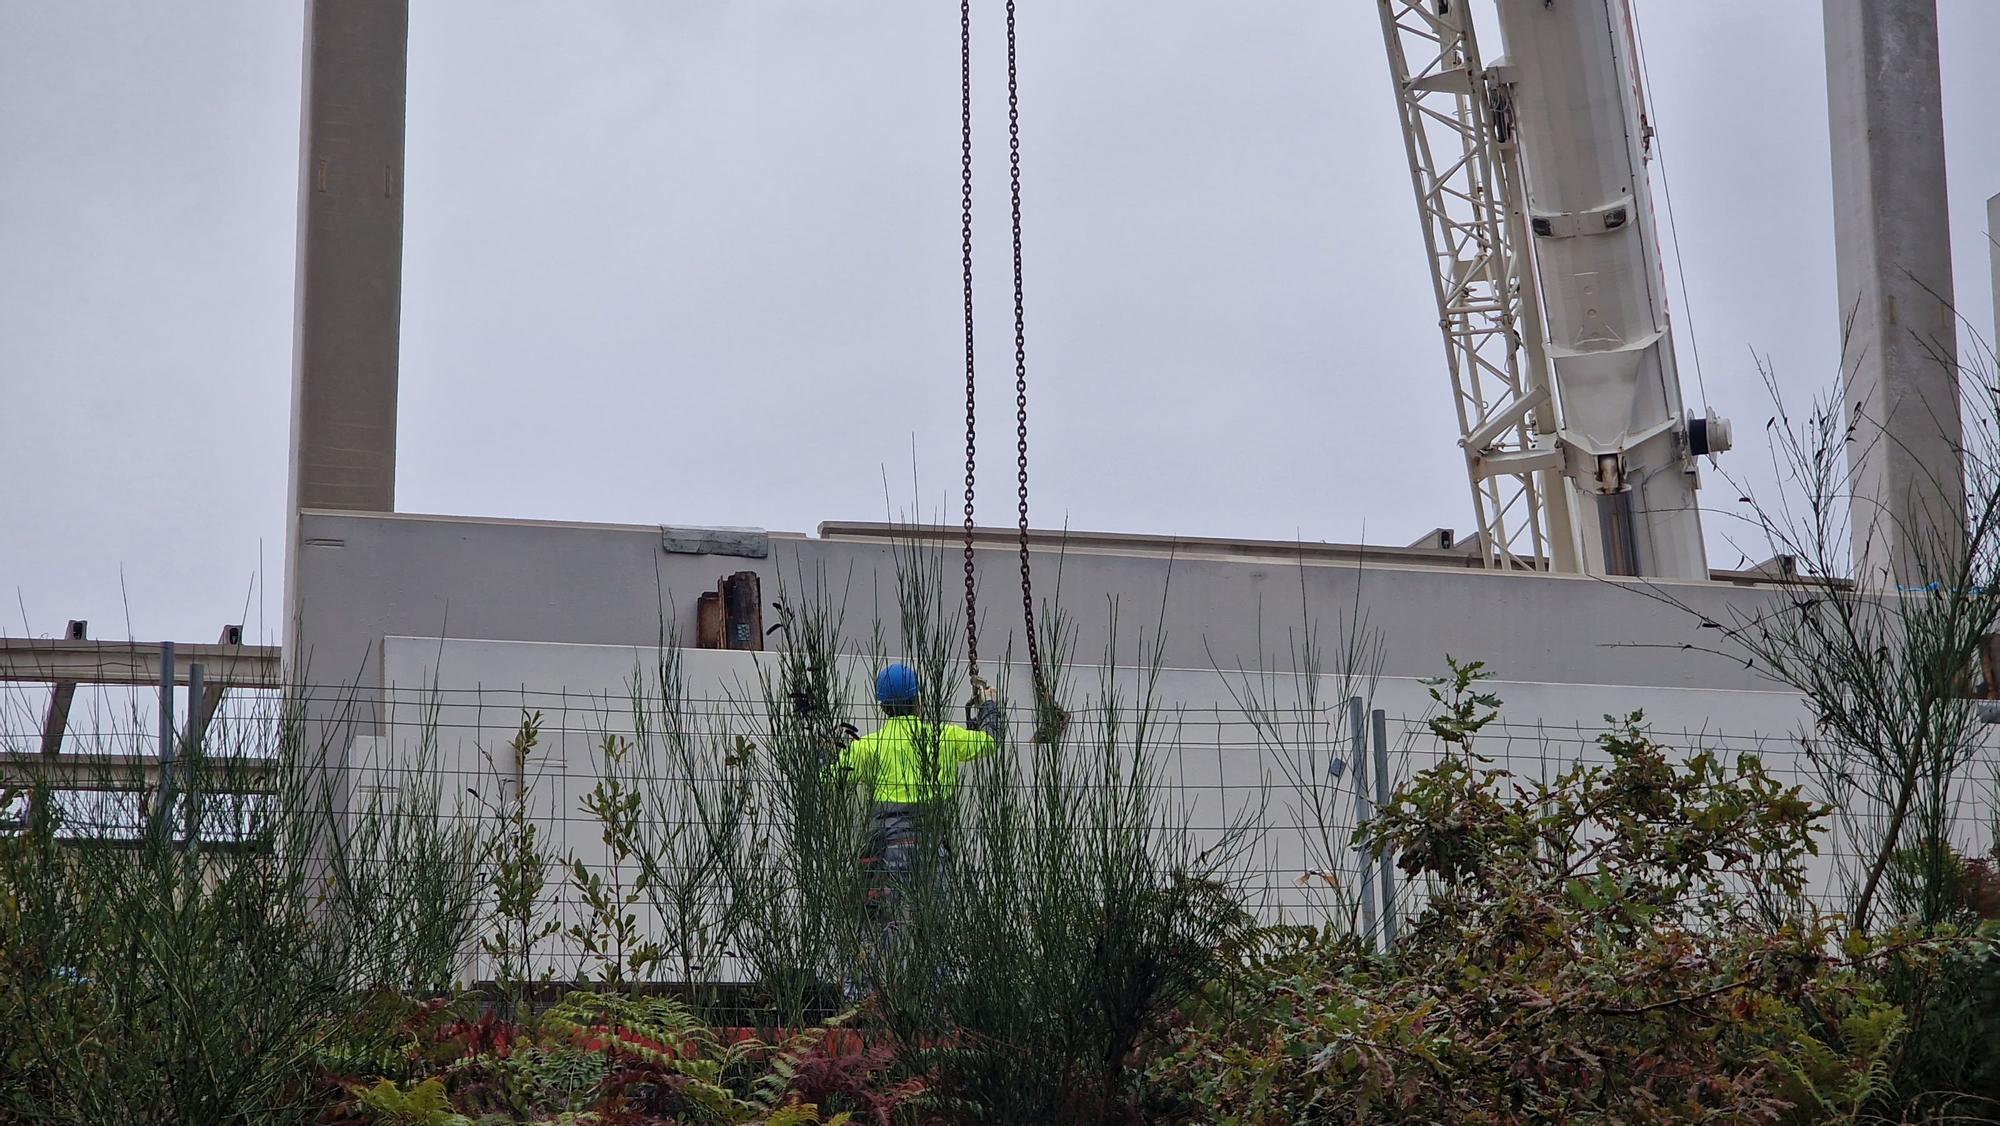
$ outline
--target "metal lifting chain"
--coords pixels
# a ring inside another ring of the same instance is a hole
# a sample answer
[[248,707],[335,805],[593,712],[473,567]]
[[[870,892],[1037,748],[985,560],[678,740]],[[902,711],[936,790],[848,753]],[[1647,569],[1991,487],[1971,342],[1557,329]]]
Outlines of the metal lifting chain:
[[[1038,716],[1042,715],[1048,702],[1035,619],[1029,539],[1029,482],[1025,318],[1021,191],[1017,29],[1015,0],[1006,0],[1007,64],[1016,394],[1019,552],[1024,626]],[[968,661],[977,677],[977,650],[974,513],[977,435],[972,233],[973,213],[971,45],[971,0],[961,0],[961,238],[966,360],[966,460],[964,518],[964,569]]]
[[1029,481],[1025,317],[1023,271],[1020,143],[1016,19],[1016,0],[1006,0],[1007,73],[1008,88],[1016,382],[1019,549],[1025,635],[1030,661],[1038,717],[1048,703],[1038,642],[1033,595],[1029,545]]
[[973,285],[973,240],[972,101],[970,0],[961,0],[961,71],[962,265],[966,374],[965,419],[966,423],[964,497],[964,550],[965,622],[968,663],[976,679],[978,672],[974,538],[974,510],[976,467],[976,396]]

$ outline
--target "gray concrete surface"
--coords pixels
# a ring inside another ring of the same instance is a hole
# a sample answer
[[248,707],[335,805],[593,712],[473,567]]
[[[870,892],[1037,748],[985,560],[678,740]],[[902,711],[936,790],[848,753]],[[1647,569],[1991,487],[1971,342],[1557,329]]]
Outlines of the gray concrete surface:
[[[1108,746],[1119,762],[1138,750],[1155,768],[1153,823],[1165,840],[1190,839],[1197,850],[1226,846],[1238,826],[1250,826],[1227,870],[1248,903],[1270,920],[1315,923],[1344,916],[1343,896],[1356,890],[1359,863],[1350,842],[1357,819],[1354,766],[1334,676],[1319,676],[1317,707],[1308,707],[1307,679],[1285,670],[1242,677],[1209,669],[1164,669],[1152,682],[1153,708],[1142,739],[1133,706],[1147,677],[1136,669],[1074,668],[1066,699],[1075,716],[1068,759],[1083,777],[1097,778],[1096,750]],[[603,740],[612,733],[634,741],[620,774],[644,789],[649,813],[667,823],[697,823],[688,769],[659,735],[641,735],[631,722],[633,684],[649,685],[660,654],[650,647],[392,637],[384,639],[384,734],[357,740],[350,772],[363,794],[393,800],[411,765],[420,761],[452,816],[477,817],[505,800],[521,800],[543,846],[606,874],[621,873],[584,801],[604,773]],[[1787,729],[1800,718],[1796,700],[1784,693],[1535,684],[1496,680],[1487,686],[1504,701],[1503,719],[1484,730],[1476,748],[1495,765],[1528,778],[1547,778],[1581,760],[1602,761],[1594,742],[1606,710],[1643,708],[1669,746],[1762,754],[1784,780],[1794,780],[1796,763],[1782,743],[1741,732]],[[699,745],[728,747],[738,735],[761,745],[769,734],[760,689],[776,655],[716,650],[679,655],[689,694],[679,712]],[[1421,679],[1388,676],[1371,687],[1369,705],[1386,711],[1391,785],[1437,762],[1440,746],[1422,722],[1432,706]],[[966,768],[968,787],[1027,780],[1026,754],[1018,742],[998,758]],[[850,718],[865,728],[877,714],[866,695],[872,660],[860,656],[843,662]],[[559,940],[546,944],[540,965],[564,979],[590,972],[589,959]],[[517,774],[506,751],[526,712],[541,715],[539,743]],[[573,888],[550,887],[543,908],[567,923],[581,918]],[[1127,703],[1115,719],[1103,706],[1107,674]],[[1815,880],[1828,885],[1836,842],[1813,865]],[[1254,695],[1265,707],[1257,721],[1240,704]],[[1589,723],[1543,723],[1549,715],[1588,716]],[[650,934],[665,925],[640,912]],[[1031,724],[1025,709],[1015,710],[1014,723]]]
[[[1289,667],[1293,644],[1309,620],[1330,644],[1337,623],[1358,613],[1383,632],[1383,674],[1411,679],[1439,675],[1448,655],[1486,661],[1507,681],[1737,691],[1768,688],[1740,662],[1687,649],[1717,640],[1693,615],[1660,600],[1678,598],[1716,621],[1752,612],[1772,596],[1768,590],[1717,583],[1649,583],[1485,570],[1351,557],[1317,548],[1212,544],[1174,549],[1122,538],[1113,546],[1071,546],[1041,539],[1032,554],[1038,597],[1057,599],[1076,625],[1075,654],[1082,663],[1130,663],[1163,634],[1160,660],[1171,669]],[[823,596],[842,611],[848,649],[870,653],[878,619],[895,647],[897,553],[941,567],[947,610],[959,607],[958,548],[949,542],[918,552],[871,534],[824,538],[772,531],[767,559],[668,553],[659,527],[311,511],[301,517],[297,672],[333,715],[332,699],[353,697],[355,731],[373,733],[378,716],[371,694],[382,686],[381,640],[401,636],[651,647],[673,633],[692,641],[696,598],[725,574],[749,568],[762,576],[765,600]],[[983,655],[1021,650],[1017,555],[1004,539],[977,550]],[[1606,708],[1580,718],[1595,723]]]
[[1986,231],[1988,242],[1992,283],[1991,292],[1993,311],[1990,340],[1995,348],[2000,348],[2000,194],[1996,194],[1987,200],[1987,224]]
[[[1528,778],[1596,758],[1606,716],[1642,709],[1657,737],[1670,746],[1759,755],[1782,781],[1805,780],[1794,737],[1805,717],[1797,697],[1727,657],[1696,651],[1720,640],[1702,621],[1731,622],[1766,607],[1777,591],[1729,583],[1645,583],[1469,569],[1447,552],[1400,551],[1377,562],[1339,546],[1210,541],[1150,544],[1141,537],[1042,534],[1032,551],[1038,594],[1059,600],[1076,625],[1071,690],[1084,747],[1102,745],[1107,683],[1134,699],[1149,644],[1162,637],[1151,740],[1167,783],[1161,817],[1210,841],[1234,818],[1252,817],[1259,828],[1238,872],[1267,916],[1315,919],[1339,898],[1315,873],[1351,871],[1352,772],[1334,773],[1331,760],[1348,754],[1336,700],[1347,690],[1332,652],[1316,677],[1300,675],[1294,651],[1309,621],[1330,649],[1338,623],[1359,614],[1383,633],[1381,676],[1366,692],[1387,713],[1397,778],[1435,762],[1440,747],[1423,722],[1433,705],[1424,679],[1443,673],[1446,654],[1489,663],[1504,717],[1481,736],[1481,754]],[[427,746],[426,773],[459,816],[474,816],[525,782],[547,845],[602,869],[611,862],[581,802],[600,776],[599,748],[606,733],[634,734],[630,695],[671,633],[692,637],[696,597],[729,572],[757,570],[767,601],[824,598],[841,609],[852,719],[866,724],[878,618],[895,657],[896,569],[920,560],[941,578],[946,615],[959,608],[958,547],[950,538],[897,543],[864,526],[827,526],[822,536],[770,532],[768,558],[669,552],[660,527],[312,511],[302,515],[300,668],[308,671],[313,731],[337,757],[343,801],[390,793]],[[763,738],[762,682],[776,655],[718,650],[682,653],[690,718],[701,736]],[[1010,538],[996,534],[977,550],[988,678],[1018,635],[1018,561]],[[524,710],[543,713],[543,741],[519,779],[502,760]],[[682,792],[672,755],[642,751],[662,803]],[[1844,844],[1836,826],[1811,870],[1816,887],[1829,892]],[[1986,831],[1984,791],[1968,794],[1967,843]],[[550,950],[552,971],[576,973],[575,951]],[[1009,667],[1019,719],[1024,669]],[[575,911],[557,888],[550,902]]]
[[1962,523],[1961,424],[1958,411],[1956,344],[1935,0],[1824,0],[1838,291],[1845,339],[1843,370],[1852,436],[1850,455],[1861,454],[1854,481],[1853,553],[1856,575],[1871,583],[1919,584],[1921,554]]
[[[290,473],[287,504],[288,559],[296,559],[297,513],[303,508],[394,511],[398,370],[400,346],[408,0],[310,0],[307,6],[302,111]],[[288,568],[286,626],[294,616],[292,576]]]

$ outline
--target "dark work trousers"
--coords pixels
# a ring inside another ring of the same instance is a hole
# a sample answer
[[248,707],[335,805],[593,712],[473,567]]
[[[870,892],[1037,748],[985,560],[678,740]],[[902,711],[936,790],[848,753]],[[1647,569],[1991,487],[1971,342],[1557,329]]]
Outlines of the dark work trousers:
[[915,879],[924,878],[934,892],[942,891],[940,870],[949,858],[944,846],[939,844],[930,860],[930,872],[918,873],[920,834],[924,831],[922,807],[916,804],[878,803],[872,813],[870,830],[861,860],[864,871],[869,917],[877,932],[875,960],[890,963],[898,952],[899,942],[907,925]]

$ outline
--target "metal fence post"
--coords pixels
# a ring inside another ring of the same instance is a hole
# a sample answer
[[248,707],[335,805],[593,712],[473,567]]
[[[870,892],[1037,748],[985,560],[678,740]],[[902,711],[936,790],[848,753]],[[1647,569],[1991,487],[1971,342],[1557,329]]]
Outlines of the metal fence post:
[[191,662],[188,671],[188,716],[184,735],[188,759],[196,765],[188,775],[186,790],[186,814],[183,827],[183,837],[191,846],[198,839],[200,831],[200,801],[199,788],[202,771],[200,764],[204,750],[202,742],[205,732],[203,697],[204,693],[204,666],[199,662]]
[[173,789],[172,768],[175,756],[174,737],[174,707],[175,669],[174,644],[169,641],[160,644],[159,729],[159,782],[148,830],[153,833],[170,832]]
[[[1357,832],[1367,825],[1372,816],[1369,782],[1367,735],[1363,701],[1356,696],[1347,700],[1354,772],[1354,802]],[[1375,892],[1372,867],[1359,847],[1354,850],[1359,874],[1361,920],[1366,943],[1372,947],[1376,941],[1377,923]]]
[[[1374,786],[1377,809],[1387,808],[1390,798],[1390,786],[1388,764],[1386,711],[1378,709],[1372,712]],[[1394,866],[1391,855],[1385,848],[1378,861],[1382,901],[1383,946],[1385,950],[1392,948],[1396,940],[1397,930],[1397,914]]]

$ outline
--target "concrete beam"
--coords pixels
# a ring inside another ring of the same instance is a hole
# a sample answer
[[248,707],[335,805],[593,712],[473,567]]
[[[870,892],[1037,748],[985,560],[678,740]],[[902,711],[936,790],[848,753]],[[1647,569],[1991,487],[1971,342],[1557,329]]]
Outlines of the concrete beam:
[[[0,638],[0,682],[36,682],[80,684],[154,685],[161,681],[161,644],[109,641],[56,641],[27,638]],[[279,688],[279,649],[269,646],[176,644],[175,649],[174,683],[187,684],[189,665],[201,663],[206,688]]]
[[[1435,547],[1437,529],[1409,547],[1297,541],[1095,532],[1066,529],[1031,529],[1027,536],[1031,547],[1058,551],[1079,550],[1165,556],[1274,559],[1288,561],[1344,561],[1435,565],[1462,568],[1482,568],[1476,540],[1457,541],[1451,548]],[[880,543],[912,542],[958,544],[965,536],[962,526],[853,521],[823,521],[817,528],[822,540]],[[1018,528],[980,527],[974,530],[975,547],[1010,551],[1018,547]]]
[[1843,379],[1853,438],[1853,562],[1857,579],[1869,585],[1926,582],[1924,557],[1953,549],[1963,527],[1962,432],[1958,409],[1956,347],[1935,0],[1823,0],[1838,286],[1844,340]]
[[66,730],[67,720],[72,707],[77,685],[75,681],[59,681],[53,684],[45,713],[40,746],[41,753],[46,756],[59,755]]
[[[59,681],[53,684],[44,720],[40,753],[50,756],[59,754],[77,685],[74,681]],[[88,622],[84,620],[68,620],[64,638],[74,641],[88,640]]]
[[[211,679],[204,664],[203,686],[198,700],[189,699],[189,722],[183,737],[183,752],[188,751],[195,740],[209,729],[224,697],[228,685]],[[223,626],[218,639],[218,645],[242,647],[242,626],[233,624]],[[193,685],[190,678],[189,686],[192,693]]]
[[[149,754],[103,754],[48,756],[18,751],[0,751],[0,790],[25,790],[40,784],[64,792],[155,792],[160,785],[161,763],[157,756]],[[280,764],[271,758],[218,757],[211,760],[205,780],[212,790],[229,794],[273,793],[280,774]]]

